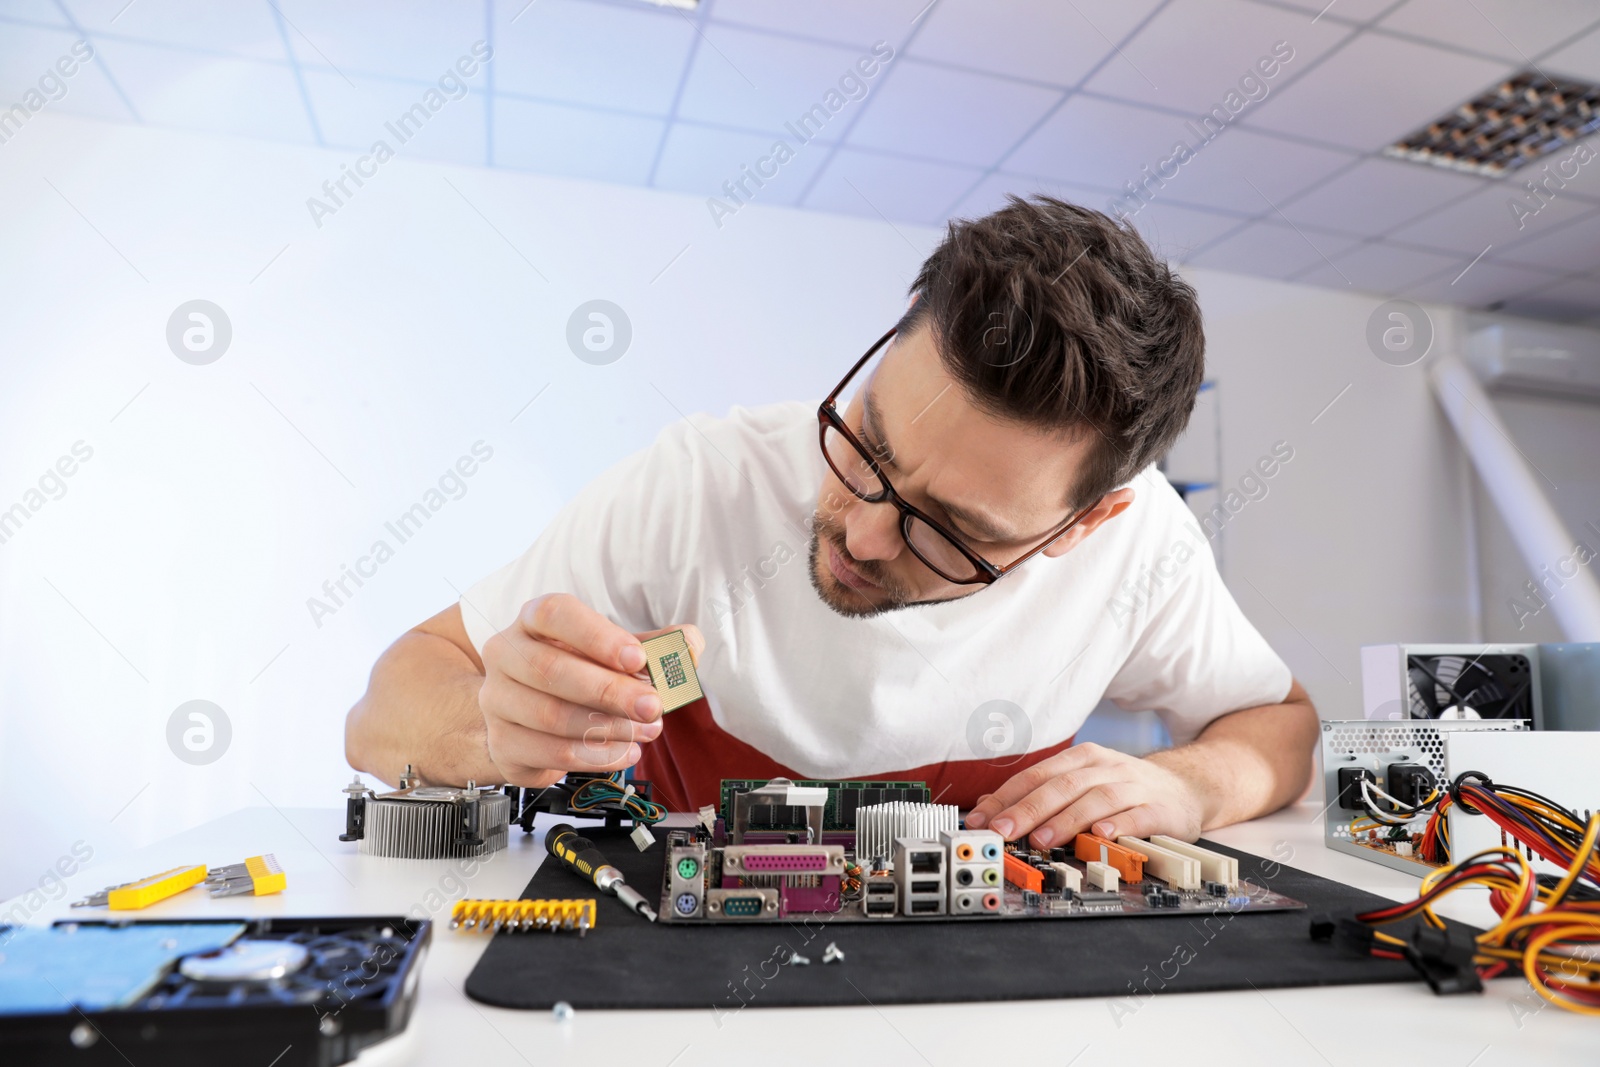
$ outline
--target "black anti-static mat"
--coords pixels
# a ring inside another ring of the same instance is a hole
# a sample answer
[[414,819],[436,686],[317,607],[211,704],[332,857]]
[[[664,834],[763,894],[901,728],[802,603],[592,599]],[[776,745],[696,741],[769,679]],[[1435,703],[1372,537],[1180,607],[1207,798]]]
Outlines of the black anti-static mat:
[[[1322,911],[1342,917],[1393,901],[1207,841],[1205,846],[1240,859],[1240,877],[1307,903],[1306,911],[1127,918],[1056,919],[899,924],[829,923],[823,918],[762,925],[684,926],[647,922],[547,858],[522,895],[526,898],[597,897],[597,926],[581,939],[571,934],[496,934],[464,987],[472,999],[505,1008],[548,1009],[562,1000],[579,1009],[719,1008],[873,1004],[1076,997],[1115,997],[1172,992],[1421,981],[1405,962],[1355,957],[1308,937],[1309,917]],[[653,904],[660,886],[663,844],[638,853],[624,832],[593,828],[584,832]],[[822,948],[834,941],[847,956],[840,964],[823,965]],[[812,959],[811,966],[778,966],[793,949]]]

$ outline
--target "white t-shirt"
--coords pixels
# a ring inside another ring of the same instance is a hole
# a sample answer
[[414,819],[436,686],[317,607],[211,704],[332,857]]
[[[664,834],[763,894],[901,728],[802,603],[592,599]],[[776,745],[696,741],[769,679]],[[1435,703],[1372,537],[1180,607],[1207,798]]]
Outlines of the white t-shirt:
[[666,428],[655,443],[597,478],[563,509],[525,553],[469,589],[461,605],[466,631],[478,649],[536,595],[567,591],[632,632],[693,622],[707,638],[698,669],[717,727],[809,778],[858,778],[879,772],[1046,748],[1068,740],[1103,696],[1128,710],[1155,710],[1178,744],[1190,740],[1214,718],[1234,710],[1283,701],[1292,683],[1289,669],[1242,613],[1221,580],[1205,537],[1177,494],[1153,468],[1135,478],[1133,504],[1060,558],[1037,555],[993,585],[963,599],[864,618],[842,618],[819,599],[809,578],[809,525],[824,472],[814,405],[790,403],[733,411],[723,420],[699,415]]

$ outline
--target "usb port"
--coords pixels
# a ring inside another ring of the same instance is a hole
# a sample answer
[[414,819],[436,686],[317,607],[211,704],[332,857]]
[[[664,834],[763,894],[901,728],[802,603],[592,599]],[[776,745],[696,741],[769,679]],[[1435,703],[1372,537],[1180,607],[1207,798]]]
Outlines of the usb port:
[[910,887],[912,894],[939,894],[941,883],[935,879],[928,881],[913,881]]
[[915,899],[910,902],[910,910],[912,914],[921,913],[937,913],[940,909],[940,901],[936,900],[923,900]]

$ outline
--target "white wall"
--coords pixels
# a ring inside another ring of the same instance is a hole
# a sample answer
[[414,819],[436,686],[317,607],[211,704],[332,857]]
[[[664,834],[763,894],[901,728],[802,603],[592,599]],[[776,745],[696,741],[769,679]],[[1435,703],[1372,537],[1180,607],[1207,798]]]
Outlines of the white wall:
[[[749,207],[717,229],[696,197],[395,159],[317,230],[303,202],[347,159],[336,153],[40,116],[0,151],[0,198],[7,221],[1,271],[4,386],[0,391],[0,510],[12,506],[79,439],[94,453],[0,550],[0,794],[14,813],[0,857],[0,899],[29,886],[79,838],[102,855],[245,804],[335,804],[345,781],[341,721],[382,647],[521,549],[574,489],[686,412],[820,394],[900,314],[905,288],[936,233],[846,218]],[[335,614],[314,625],[307,604],[480,439],[494,457]],[[166,320],[178,304],[201,296],[222,306],[235,327],[231,350],[209,367],[181,363],[165,345]],[[631,350],[609,367],[580,363],[564,342],[570,311],[594,297],[621,304],[634,325]],[[188,767],[167,750],[166,721],[179,704],[198,697],[221,705],[234,728],[230,751],[218,763]]]
[[[14,814],[0,858],[0,898],[28,888],[80,839],[102,857],[244,804],[335,805],[343,782],[342,719],[377,653],[399,632],[450,602],[458,589],[518,551],[574,489],[684,412],[817,395],[899,314],[906,284],[938,232],[752,205],[717,230],[696,197],[395,159],[318,230],[304,203],[347,159],[337,153],[42,116],[0,151],[0,199],[7,219],[0,265],[0,510],[15,504],[79,440],[94,453],[0,550],[0,797]],[[1362,641],[1454,637],[1462,606],[1461,483],[1448,436],[1416,367],[1397,371],[1373,359],[1362,339],[1373,299],[1196,270],[1224,412],[1224,477],[1235,481],[1280,439],[1296,456],[1227,527],[1227,574],[1245,607],[1330,714],[1356,714],[1356,648]],[[315,625],[306,605],[480,439],[494,457],[336,613]],[[576,360],[563,340],[569,312],[597,296],[620,303],[634,323],[633,347],[619,363],[599,368]],[[181,363],[164,343],[168,315],[194,297],[216,301],[234,324],[232,348],[209,367]],[[167,721],[179,704],[200,697],[222,706],[234,730],[226,756],[207,767],[183,764],[167,749]],[[92,861],[71,888],[102,885]],[[1348,382],[1352,390],[1313,425],[1311,419]]]
[[[1469,504],[1462,458],[1444,415],[1432,398],[1423,363],[1399,368],[1377,360],[1364,341],[1368,318],[1384,298],[1194,270],[1206,314],[1211,369],[1223,414],[1223,482],[1236,485],[1279,440],[1294,448],[1294,457],[1267,483],[1268,495],[1247,505],[1222,528],[1224,574],[1242,606],[1305,683],[1324,718],[1360,718],[1359,645],[1372,642],[1471,640],[1471,566],[1465,530]],[[1428,308],[1436,331],[1433,354],[1452,349],[1459,317],[1448,308]]]
[[[1600,552],[1600,539],[1589,526],[1600,528],[1600,429],[1600,402],[1502,393],[1492,399],[1523,456],[1537,468],[1536,478],[1575,540],[1583,542],[1590,552]],[[1509,642],[1561,642],[1567,640],[1548,605],[1543,608],[1526,592],[1525,583],[1532,580],[1543,586],[1546,605],[1563,595],[1559,568],[1574,565],[1558,558],[1542,562],[1539,568],[1530,567],[1514,544],[1505,523],[1485,491],[1474,492],[1477,520],[1485,640]]]

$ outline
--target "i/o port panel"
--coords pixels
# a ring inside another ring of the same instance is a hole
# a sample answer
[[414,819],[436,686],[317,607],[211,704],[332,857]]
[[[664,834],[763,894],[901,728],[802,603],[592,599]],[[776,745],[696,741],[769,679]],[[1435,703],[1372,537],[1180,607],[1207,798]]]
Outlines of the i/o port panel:
[[[989,829],[963,829],[953,805],[900,802],[856,813],[858,827],[825,828],[818,816],[817,798],[829,794],[819,787],[802,793],[807,805],[804,824],[791,829],[755,829],[748,815],[772,796],[749,799],[735,790],[735,816],[705,817],[687,829],[670,830],[661,857],[659,922],[684,924],[792,922],[812,915],[821,922],[956,922],[1154,916],[1200,916],[1217,912],[1297,910],[1305,906],[1264,886],[1238,878],[1240,861],[1218,850],[1167,837],[1105,839],[1088,833],[1054,848],[1033,847],[1026,841],[1009,842]],[[769,793],[793,784],[778,778],[759,787]]]
[[1004,841],[998,833],[986,830],[941,831],[939,839],[946,852],[948,867],[948,911],[952,916],[995,916],[1000,913],[1004,858]]
[[671,913],[682,918],[699,918],[705,915],[705,889],[707,877],[707,849],[704,843],[692,841],[679,831],[669,835],[669,846],[666,861],[668,877],[667,896],[670,902]]
[[894,874],[900,913],[906,915],[946,915],[946,849],[940,841],[932,839],[897,838],[894,850]]
[[777,874],[836,875],[844,872],[844,848],[838,845],[771,844],[767,845],[729,845],[724,848],[724,874],[735,876]]
[[779,891],[772,888],[713,888],[708,891],[705,907],[709,918],[727,920],[768,918],[776,916],[779,910]]

